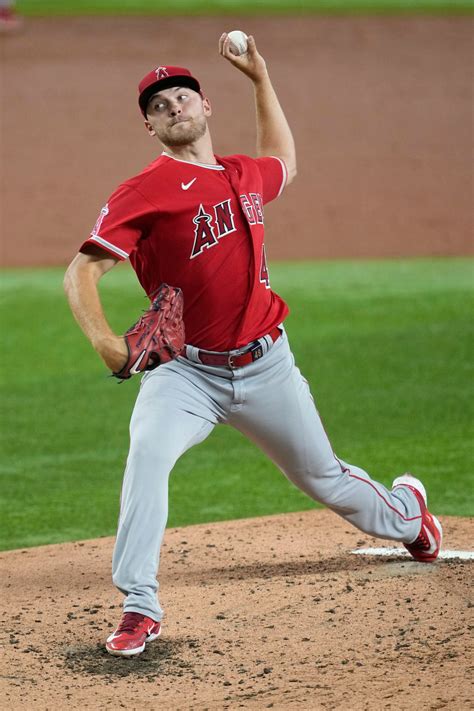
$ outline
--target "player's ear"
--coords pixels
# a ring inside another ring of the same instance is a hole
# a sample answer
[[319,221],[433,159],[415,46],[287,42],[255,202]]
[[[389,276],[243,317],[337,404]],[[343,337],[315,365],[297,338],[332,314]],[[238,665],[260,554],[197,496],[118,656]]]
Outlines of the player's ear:
[[212,109],[211,104],[208,98],[204,96],[203,101],[203,107],[205,116],[211,116],[212,114]]
[[145,119],[144,125],[150,136],[154,137],[156,134],[154,129],[150,123],[146,120]]

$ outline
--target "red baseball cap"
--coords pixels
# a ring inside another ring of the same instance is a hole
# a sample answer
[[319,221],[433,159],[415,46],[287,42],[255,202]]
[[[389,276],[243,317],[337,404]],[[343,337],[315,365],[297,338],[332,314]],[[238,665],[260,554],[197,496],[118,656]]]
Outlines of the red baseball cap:
[[200,85],[197,79],[193,77],[188,69],[182,67],[172,66],[159,66],[147,74],[141,81],[138,88],[139,94],[138,102],[142,113],[146,118],[146,109],[150,98],[160,90],[175,86],[186,86],[197,92],[202,94]]

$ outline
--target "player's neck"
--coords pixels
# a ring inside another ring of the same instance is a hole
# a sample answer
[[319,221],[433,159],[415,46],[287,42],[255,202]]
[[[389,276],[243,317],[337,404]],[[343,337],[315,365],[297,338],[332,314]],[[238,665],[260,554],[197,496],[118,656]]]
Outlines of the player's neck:
[[199,140],[189,144],[181,146],[165,146],[165,153],[177,159],[185,161],[211,165],[215,165],[217,162],[214,155],[212,144],[209,134],[207,134]]

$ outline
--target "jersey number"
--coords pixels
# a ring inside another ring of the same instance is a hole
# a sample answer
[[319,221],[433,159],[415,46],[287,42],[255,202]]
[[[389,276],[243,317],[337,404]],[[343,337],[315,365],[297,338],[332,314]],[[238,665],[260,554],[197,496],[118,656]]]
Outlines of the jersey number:
[[260,282],[265,284],[265,288],[270,289],[270,281],[267,264],[266,259],[265,247],[263,244],[262,247],[261,261],[260,270]]

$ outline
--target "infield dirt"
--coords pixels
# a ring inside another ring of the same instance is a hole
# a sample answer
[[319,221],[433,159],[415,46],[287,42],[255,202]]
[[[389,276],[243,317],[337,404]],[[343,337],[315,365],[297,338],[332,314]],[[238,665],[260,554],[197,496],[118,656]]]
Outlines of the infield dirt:
[[[102,643],[120,617],[121,597],[110,581],[111,538],[0,553],[1,576],[4,588],[1,636],[4,642],[0,682],[2,709],[80,709],[145,708],[173,710],[272,709],[337,710],[468,709],[471,697],[469,641],[472,618],[473,561],[445,560],[429,566],[404,558],[368,558],[351,554],[352,548],[381,545],[327,511],[309,512],[167,530],[161,564],[161,601],[166,611],[162,634],[139,658],[126,660],[108,656]],[[462,549],[472,544],[467,519],[442,517],[446,547]]]

